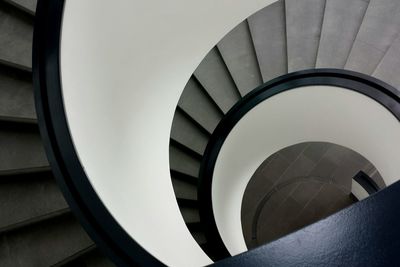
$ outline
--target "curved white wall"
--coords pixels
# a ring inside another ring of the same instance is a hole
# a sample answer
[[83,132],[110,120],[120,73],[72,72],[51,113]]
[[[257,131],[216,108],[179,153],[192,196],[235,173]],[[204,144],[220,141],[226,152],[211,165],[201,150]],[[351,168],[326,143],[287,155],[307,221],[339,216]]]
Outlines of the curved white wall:
[[253,174],[263,161],[274,153],[284,148],[298,143],[315,141],[333,143],[347,147],[361,154],[376,167],[388,186],[400,178],[400,123],[389,111],[369,97],[353,91],[336,87],[322,86],[311,86],[298,88],[278,94],[259,104],[242,118],[233,129],[225,141],[218,156],[214,172],[212,192],[214,213],[218,228],[225,244],[230,252],[234,255],[247,250],[242,232],[241,219],[241,204],[246,187]]
[[126,231],[141,245],[167,265],[174,266],[197,266],[207,264],[211,262],[194,240],[185,226],[175,199],[169,172],[169,158],[168,149],[170,129],[174,111],[181,93],[190,76],[209,50],[230,30],[246,18],[276,0],[249,0],[243,1],[221,0],[84,0],[67,0],[66,2],[62,33],[61,56],[61,73],[65,106],[72,137],[82,164],[94,188],[108,209]]

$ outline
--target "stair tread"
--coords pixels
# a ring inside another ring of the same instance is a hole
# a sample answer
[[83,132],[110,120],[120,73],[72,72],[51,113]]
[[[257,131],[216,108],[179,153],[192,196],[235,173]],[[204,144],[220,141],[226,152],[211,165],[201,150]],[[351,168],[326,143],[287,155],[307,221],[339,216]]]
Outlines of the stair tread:
[[53,177],[50,175],[48,176],[41,176],[34,179],[14,180],[10,180],[0,183],[0,199],[2,216],[0,218],[0,232],[2,232],[17,228],[35,222],[41,221],[69,212],[69,208]]
[[367,9],[365,16],[358,33],[347,61],[345,68],[363,73],[368,75],[372,74],[399,33],[400,25],[400,2],[397,0],[371,0]]
[[191,78],[188,82],[180,98],[179,103],[179,107],[192,118],[205,128],[209,133],[212,133],[222,118],[223,115],[218,109],[209,97],[201,86],[195,79]]
[[248,18],[249,26],[253,41],[263,81],[266,82],[272,79],[287,73],[287,54],[286,35],[285,6],[283,0],[280,0],[264,8]]
[[184,145],[188,147],[197,153],[201,155],[204,153],[206,147],[208,142],[209,136],[190,120],[186,116],[185,117],[179,109],[175,113],[171,129],[171,138]]
[[45,221],[41,223],[25,227],[17,231],[8,232],[0,236],[0,266],[51,266],[58,263],[67,258],[93,245],[93,241],[89,238],[83,229],[73,216],[61,216],[51,220]]
[[227,113],[232,106],[241,99],[237,88],[217,48],[215,46],[206,56],[195,71],[194,75],[223,112]]
[[199,172],[200,166],[200,161],[184,152],[172,146],[170,146],[170,168],[192,176],[197,177]]
[[28,15],[18,11],[18,10],[3,2],[0,2],[0,61],[7,62],[29,69],[32,67],[32,49],[33,27],[33,19]]
[[25,119],[35,119],[36,115],[34,101],[32,79],[30,72],[22,71],[18,69],[0,65],[0,117],[12,117]]
[[85,253],[74,260],[67,263],[56,265],[54,267],[58,266],[69,267],[114,267],[115,265],[97,248],[95,248]]
[[236,85],[242,96],[243,96],[262,84],[262,79],[250,32],[247,20],[245,20],[236,27],[223,38],[217,45],[224,61]]
[[28,169],[33,168],[44,167],[49,166],[40,135],[37,131],[20,131],[20,129],[0,127],[0,144],[2,149],[0,151],[0,172],[16,172],[20,169]]
[[318,52],[319,42],[325,7],[325,0],[304,0],[300,1],[296,0],[286,0],[286,24],[287,40],[288,62],[288,72],[292,72],[306,69],[315,68],[316,58]]
[[319,68],[344,68],[352,47],[365,15],[370,0],[355,0],[351,1],[345,0],[327,0],[323,24],[321,32],[321,37],[319,46],[316,66]]
[[400,76],[398,71],[400,68],[400,61],[399,57],[400,53],[400,37],[398,37],[393,43],[374,72],[373,76],[387,83],[400,90]]
[[37,2],[37,0],[6,0],[6,1],[15,6],[30,14],[35,14]]

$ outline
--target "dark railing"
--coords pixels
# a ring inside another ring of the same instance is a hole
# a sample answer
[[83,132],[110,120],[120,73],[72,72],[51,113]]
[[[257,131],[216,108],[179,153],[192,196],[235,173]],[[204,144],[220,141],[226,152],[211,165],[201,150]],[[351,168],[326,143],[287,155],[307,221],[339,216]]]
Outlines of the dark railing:
[[373,194],[379,191],[380,189],[378,185],[376,184],[374,180],[365,173],[363,171],[359,171],[353,178],[353,180],[354,180],[364,188],[369,195]]

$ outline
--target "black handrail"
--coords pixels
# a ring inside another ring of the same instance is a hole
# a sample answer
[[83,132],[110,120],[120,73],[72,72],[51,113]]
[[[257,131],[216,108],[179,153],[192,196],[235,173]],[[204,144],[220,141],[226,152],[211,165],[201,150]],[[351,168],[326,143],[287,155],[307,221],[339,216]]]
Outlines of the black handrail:
[[364,188],[369,195],[373,194],[379,191],[380,189],[379,187],[372,178],[368,176],[365,172],[361,171],[359,171],[353,178],[360,186]]
[[220,122],[211,137],[206,148],[200,170],[198,197],[200,205],[200,218],[205,230],[205,234],[208,242],[203,248],[209,255],[213,255],[213,260],[220,260],[229,257],[230,255],[220,235],[215,221],[212,203],[212,190],[213,174],[217,158],[224,142],[227,137],[236,124],[252,109],[260,103],[277,94],[290,90],[294,90],[298,87],[320,85],[333,86],[347,90],[352,90],[358,92],[367,96],[381,104],[400,121],[400,93],[393,87],[381,81],[370,76],[348,70],[328,69],[311,69],[284,75],[262,85],[251,92],[233,106]]

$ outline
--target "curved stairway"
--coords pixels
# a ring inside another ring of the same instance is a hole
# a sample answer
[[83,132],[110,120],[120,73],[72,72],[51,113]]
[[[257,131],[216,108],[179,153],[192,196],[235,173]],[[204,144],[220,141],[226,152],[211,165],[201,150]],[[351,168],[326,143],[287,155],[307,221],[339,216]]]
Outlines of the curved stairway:
[[[400,63],[398,56],[400,48],[400,2],[396,0],[280,0],[253,15],[236,27],[209,52],[188,82],[177,107],[171,132],[170,155],[171,177],[180,209],[190,231],[201,246],[208,245],[200,221],[197,197],[197,183],[201,160],[209,139],[219,122],[232,106],[253,89],[274,78],[294,71],[317,68],[333,68],[353,70],[376,77],[396,87],[400,86],[400,77],[397,73]],[[0,198],[0,229],[1,233],[0,266],[113,266],[96,247],[73,216],[54,180],[42,146],[35,115],[31,74],[31,49],[36,0],[2,0],[0,4],[0,111],[1,134],[0,174],[2,178]]]
[[36,118],[33,95],[32,74],[32,40],[36,0],[5,0],[0,2],[0,128],[0,175],[1,179],[0,190],[0,265],[5,267],[32,266],[114,266],[102,254],[80,225],[70,210],[54,179],[42,145]]
[[400,86],[400,76],[398,72],[400,65],[399,55],[400,49],[400,2],[396,0],[280,0],[254,14],[231,31],[208,53],[190,78],[182,94],[175,112],[170,138],[170,165],[172,181],[177,199],[184,219],[193,236],[202,247],[207,246],[207,240],[201,225],[197,197],[197,182],[203,155],[211,135],[220,121],[233,105],[249,92],[266,82],[281,75],[301,70],[321,68],[346,69],[373,76],[397,88]]

